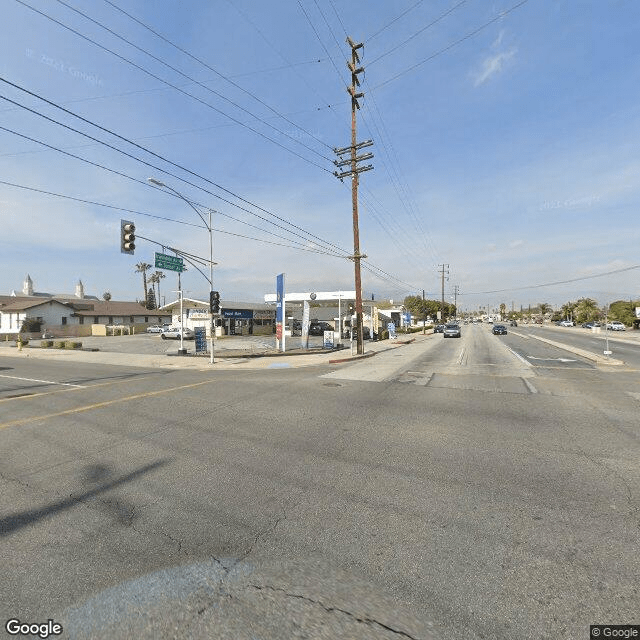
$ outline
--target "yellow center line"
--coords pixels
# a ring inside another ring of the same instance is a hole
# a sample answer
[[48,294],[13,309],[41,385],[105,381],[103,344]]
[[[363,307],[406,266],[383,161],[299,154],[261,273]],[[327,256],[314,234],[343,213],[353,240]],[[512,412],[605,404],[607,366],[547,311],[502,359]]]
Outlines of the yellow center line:
[[83,406],[58,412],[15,420],[3,423],[0,423],[0,429],[18,425],[81,412],[96,409],[114,404],[162,394],[195,387],[213,383],[213,379],[201,382],[165,389],[138,394]]
[[[119,380],[93,384],[89,384],[84,387],[59,389],[34,393],[28,393],[28,395],[20,395],[12,397],[0,398],[0,403],[15,401],[26,400],[42,396],[54,394],[74,392],[81,390],[88,390],[99,387],[126,383],[130,383],[132,379],[128,379],[124,380]],[[150,378],[152,376],[146,376],[137,378],[135,380],[145,380]]]

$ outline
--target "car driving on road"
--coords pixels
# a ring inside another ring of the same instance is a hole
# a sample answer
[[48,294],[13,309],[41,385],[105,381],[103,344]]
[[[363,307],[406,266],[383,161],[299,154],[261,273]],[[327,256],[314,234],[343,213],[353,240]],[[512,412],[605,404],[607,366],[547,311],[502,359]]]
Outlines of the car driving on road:
[[495,335],[507,335],[507,328],[506,326],[501,324],[493,325],[492,332]]
[[461,336],[461,329],[459,325],[454,323],[450,323],[445,325],[443,332],[443,338],[451,337],[455,337],[460,338]]

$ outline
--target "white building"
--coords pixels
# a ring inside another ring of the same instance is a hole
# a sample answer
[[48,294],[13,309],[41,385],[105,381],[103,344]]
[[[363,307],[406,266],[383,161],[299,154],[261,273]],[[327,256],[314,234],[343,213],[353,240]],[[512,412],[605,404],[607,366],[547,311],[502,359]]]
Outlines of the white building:
[[133,327],[137,330],[142,330],[149,324],[168,322],[171,314],[160,310],[147,310],[136,302],[101,300],[97,297],[85,295],[82,280],[78,281],[74,294],[56,294],[34,291],[32,279],[27,275],[21,292],[13,291],[7,296],[0,296],[0,335],[15,338],[23,326],[24,320],[33,320],[38,329],[32,333],[39,333],[46,330],[56,336],[84,336],[93,334],[92,325],[112,325]]

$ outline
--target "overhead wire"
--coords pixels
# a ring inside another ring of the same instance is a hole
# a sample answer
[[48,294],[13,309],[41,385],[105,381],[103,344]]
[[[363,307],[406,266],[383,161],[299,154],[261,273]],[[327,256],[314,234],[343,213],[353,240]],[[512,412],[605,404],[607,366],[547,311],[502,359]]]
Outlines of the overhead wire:
[[[203,229],[209,228],[200,224],[140,211],[99,202],[28,186],[1,180],[0,184],[47,195],[77,202],[111,209],[132,214]],[[225,234],[274,245],[311,252],[323,255],[328,255],[336,257],[337,254],[319,250],[309,247],[295,245],[302,245],[302,243],[279,236],[269,231],[233,217],[220,211],[215,211],[215,213],[232,219],[293,243],[294,245],[279,243],[267,240],[244,235],[217,228],[213,228],[214,231]],[[204,208],[204,204],[194,203],[195,204]]]
[[[28,4],[22,0],[13,0],[16,2],[51,21],[110,54],[132,66],[147,75],[165,84],[184,95],[213,110],[241,126],[305,161],[310,164],[315,166],[328,173],[332,173],[327,168],[311,160],[260,131],[244,123],[204,100],[168,81],[103,45],[45,13]],[[279,132],[288,137],[290,137],[297,143],[308,148],[307,146],[287,134]],[[330,160],[318,153],[323,159]],[[207,90],[213,91],[204,85]]]
[[467,0],[460,0],[457,4],[439,15],[435,19],[403,41],[398,44],[368,63],[368,67],[374,64],[388,55],[389,55],[406,44],[426,30],[434,26],[456,10],[457,8],[466,3]]
[[[114,174],[150,188],[154,188],[145,181],[130,176],[122,172],[70,153],[48,144],[44,142],[5,127],[0,126],[0,130],[2,130],[17,136],[42,145],[48,148],[98,168],[105,170]],[[248,210],[205,189],[198,187],[205,192],[218,198],[225,202],[261,219],[271,224],[276,224],[271,221]],[[277,226],[287,232],[302,238],[307,242],[311,242],[309,238],[293,232],[283,227]],[[330,254],[327,250],[327,255],[344,258],[346,256],[334,251]],[[345,254],[347,254],[346,250],[340,250]],[[272,233],[267,230],[262,229],[268,233]],[[291,242],[297,242],[293,240],[287,239]],[[329,249],[327,246],[321,248]],[[252,226],[250,223],[244,223]]]
[[388,23],[386,24],[372,35],[365,39],[368,43],[375,38],[400,19],[424,2],[424,0],[418,0],[414,4]]
[[[108,4],[125,15],[138,24],[174,48],[214,73],[218,76],[258,102],[273,113],[315,140],[322,145],[330,149],[329,145],[296,123],[251,92],[232,80],[229,76],[224,75],[205,61],[175,43],[120,7],[110,0],[103,0]],[[67,6],[63,0],[56,0]]]
[[[275,46],[267,37],[264,33],[238,5],[238,3],[231,0],[227,0],[227,2],[258,34],[262,39],[287,65],[292,66],[290,62]],[[336,115],[333,109],[334,105],[329,104],[318,92],[316,86],[309,83],[309,82],[305,76],[296,73],[297,76],[306,87],[317,96],[323,105],[322,107],[317,108],[317,110],[325,109],[329,109],[337,119],[337,113]],[[345,104],[341,102],[340,104]]]
[[640,269],[640,264],[613,270],[606,272],[564,280],[545,283],[541,284],[522,286],[518,287],[487,291],[477,292],[469,292],[461,295],[483,295],[524,290],[529,289],[542,288],[564,284],[568,284],[572,283],[620,273]]
[[528,0],[522,0],[508,9],[502,11],[496,16],[479,27],[468,33],[464,36],[456,40],[422,60],[416,63],[373,87],[371,90],[375,91],[405,75],[448,51],[456,46],[478,34],[492,24],[496,22],[528,2]]
[[[43,97],[4,78],[0,77],[0,81],[41,100],[76,118],[142,150],[151,155],[202,180],[231,195],[241,201],[304,233],[311,238],[347,254],[347,252],[336,245],[326,241],[311,233],[229,190],[203,176],[184,167],[118,134],[113,131],[95,123]],[[221,200],[239,208],[274,225],[279,226],[275,223],[226,199],[167,170],[147,162],[87,134],[55,120],[17,102],[4,97],[4,99],[31,112],[110,148],[120,153],[201,190]],[[286,231],[294,235],[300,235],[288,229]],[[78,156],[67,154],[79,159],[84,160]]]

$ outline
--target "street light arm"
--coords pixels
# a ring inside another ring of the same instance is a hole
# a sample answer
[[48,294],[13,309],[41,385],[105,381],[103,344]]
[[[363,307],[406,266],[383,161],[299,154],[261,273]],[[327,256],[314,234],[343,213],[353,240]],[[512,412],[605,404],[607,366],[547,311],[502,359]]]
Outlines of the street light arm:
[[208,231],[211,232],[211,229],[206,220],[201,213],[190,200],[189,200],[179,192],[172,187],[153,178],[148,178],[148,182],[149,182],[159,187],[163,187],[169,190],[188,204],[198,215],[205,225]]

